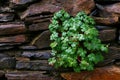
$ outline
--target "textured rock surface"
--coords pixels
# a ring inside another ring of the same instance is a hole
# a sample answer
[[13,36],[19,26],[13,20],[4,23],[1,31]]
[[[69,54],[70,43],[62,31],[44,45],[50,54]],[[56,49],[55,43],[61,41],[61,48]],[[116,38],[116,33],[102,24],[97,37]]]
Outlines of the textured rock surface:
[[16,65],[16,69],[27,70],[43,70],[41,71],[46,70],[51,70],[53,68],[48,65],[48,61],[46,60],[36,60],[34,61],[17,61]]
[[12,42],[17,43],[23,43],[27,41],[27,39],[25,35],[18,35],[14,36],[6,37],[1,37],[0,39],[0,43],[14,43]]
[[120,73],[120,67],[112,66],[108,66],[110,67],[105,67],[97,68],[93,71],[88,72],[90,71],[86,72],[88,71],[84,71],[80,73],[63,73],[61,74],[64,79],[69,80],[120,80],[120,75],[119,77]]
[[114,29],[109,29],[107,30],[101,30],[99,33],[99,37],[101,40],[102,41],[111,41],[115,40],[116,36],[116,30]]
[[9,72],[4,76],[6,76],[8,80],[55,80],[52,78],[55,78],[44,74],[47,72],[32,71],[17,71],[15,72]]
[[5,13],[7,14],[3,13],[5,14],[0,14],[0,22],[2,22],[13,21],[14,17],[14,14],[10,13]]
[[51,55],[51,53],[50,55],[51,51],[24,51],[22,55],[22,57],[27,57],[31,59],[45,59],[43,60],[48,59],[49,59]]
[[32,41],[32,45],[34,45],[38,47],[39,49],[44,48],[48,48],[50,44],[51,40],[50,42],[50,31],[48,30],[46,31],[45,31],[38,36]]
[[5,24],[0,24],[0,35],[6,35],[13,34],[24,33],[26,30],[25,25],[22,23],[18,23],[20,22],[16,23],[5,23],[7,24],[3,23]]

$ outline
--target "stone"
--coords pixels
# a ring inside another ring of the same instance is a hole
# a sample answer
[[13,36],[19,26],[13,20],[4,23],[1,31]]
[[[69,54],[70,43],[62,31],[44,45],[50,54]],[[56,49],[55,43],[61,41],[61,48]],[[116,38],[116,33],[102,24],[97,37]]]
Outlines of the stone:
[[54,80],[54,77],[48,75],[44,75],[47,73],[43,71],[11,71],[13,72],[9,72],[4,75],[6,76],[8,80]]
[[26,57],[32,59],[37,59],[46,60],[50,58],[51,56],[51,51],[47,50],[48,51],[24,51],[21,56],[24,57]]
[[17,23],[8,23],[0,24],[0,35],[8,35],[13,34],[24,33],[26,30],[25,25],[26,24],[22,23],[17,22],[19,23],[15,22]]
[[19,61],[30,61],[30,59],[28,58],[20,57],[16,57],[16,60]]
[[110,41],[114,41],[116,37],[116,29],[109,29],[107,30],[101,30],[99,33],[99,37],[101,40],[101,41],[105,42]]
[[49,46],[51,42],[50,39],[50,31],[48,30],[43,32],[35,38],[31,43],[31,45],[35,45],[36,47],[40,49],[45,48],[51,47]]
[[50,21],[46,21],[48,22],[43,22],[35,24],[30,25],[29,27],[29,31],[36,31],[43,30],[47,30],[50,23]]
[[110,25],[117,24],[119,21],[119,17],[93,17],[94,21],[95,19],[96,24],[99,24],[102,25],[100,24],[105,25]]
[[64,9],[72,15],[75,16],[78,12],[83,11],[85,11],[88,15],[95,6],[94,0],[88,0],[90,1],[86,0],[55,0],[59,2]]
[[16,64],[16,69],[21,70],[36,70],[34,71],[38,70],[47,71],[48,70],[52,70],[52,67],[48,65],[48,61],[46,60],[35,60],[33,61],[17,61]]
[[23,43],[27,42],[27,39],[25,35],[18,35],[14,36],[4,37],[0,37],[0,43]]
[[5,75],[5,71],[0,70],[0,80],[1,78],[2,77]]
[[101,30],[112,29],[114,27],[106,26],[96,25],[95,27],[100,31]]
[[5,14],[1,13],[0,14],[0,22],[4,22],[13,21],[14,17],[14,14],[10,13],[3,13]]
[[28,45],[24,46],[20,46],[19,49],[26,50],[37,50],[37,47],[35,46],[31,46]]
[[0,60],[0,69],[11,69],[15,68],[16,62],[15,58],[13,57],[2,57]]
[[120,51],[120,47],[116,46],[110,46],[108,49],[108,53],[103,53],[104,59],[104,61],[103,62],[99,62],[96,66],[102,67],[100,66],[105,66],[109,65],[114,64],[115,61],[119,59],[120,59],[120,53],[119,55]]
[[25,7],[29,6],[27,5],[34,2],[38,0],[9,0],[10,2],[10,6],[11,8],[20,9],[24,7]]
[[35,15],[42,14],[43,13],[47,15],[48,13],[48,15],[55,12],[59,11],[61,8],[61,7],[51,4],[43,4],[40,2],[41,3],[37,3],[30,6],[27,10],[22,13],[20,17],[21,19],[25,19],[27,17]]
[[96,68],[95,70],[91,71],[83,71],[79,73],[72,72],[70,73],[62,73],[61,75],[64,79],[69,80],[114,80],[112,79],[116,80],[120,80],[120,75],[119,77],[120,73],[120,67],[114,66],[108,66],[104,67]]
[[14,48],[14,46],[4,46],[0,47],[1,52],[2,51],[5,50],[9,50]]
[[15,11],[13,10],[8,6],[3,6],[1,7],[0,8],[0,13],[13,13]]
[[9,46],[20,45],[22,43],[0,43],[0,47]]

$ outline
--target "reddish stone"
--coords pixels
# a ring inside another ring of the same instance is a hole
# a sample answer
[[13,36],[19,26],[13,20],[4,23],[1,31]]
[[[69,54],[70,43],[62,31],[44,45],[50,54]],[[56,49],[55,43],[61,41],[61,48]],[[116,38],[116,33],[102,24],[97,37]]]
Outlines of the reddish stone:
[[5,24],[0,24],[0,35],[6,35],[13,34],[24,33],[26,30],[25,25],[22,23],[7,23]]
[[76,72],[71,73],[73,72],[69,73],[62,73],[61,75],[64,79],[69,80],[120,80],[120,67],[112,66],[108,66],[110,67],[105,67],[97,68],[93,71],[83,71],[79,73],[74,73]]
[[93,17],[96,23],[99,24],[108,25],[115,24],[119,22],[119,17],[109,17],[105,18],[101,17]]
[[22,43],[27,41],[27,39],[25,35],[17,35],[15,36],[5,37],[1,37],[0,39],[0,43],[4,43],[8,42],[9,43],[14,43],[12,42],[17,43]]
[[48,30],[43,32],[35,38],[31,43],[31,45],[35,45],[36,47],[40,49],[43,48],[48,48],[51,42],[50,39],[50,31]]

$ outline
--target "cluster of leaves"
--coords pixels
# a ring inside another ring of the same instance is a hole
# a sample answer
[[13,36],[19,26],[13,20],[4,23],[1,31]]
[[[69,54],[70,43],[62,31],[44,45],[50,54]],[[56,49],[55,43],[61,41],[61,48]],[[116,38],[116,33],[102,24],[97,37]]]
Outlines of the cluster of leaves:
[[52,58],[49,59],[49,64],[54,65],[56,68],[63,67],[65,68],[70,67],[74,69],[74,71],[78,72],[82,70],[92,70],[94,69],[94,65],[103,60],[102,52],[107,52],[107,50],[108,50],[106,45],[102,44],[101,43],[100,39],[98,39],[98,32],[94,26],[95,24],[94,20],[90,17],[85,14],[84,12],[80,12],[74,17],[70,16],[66,11],[62,10],[58,11],[60,12],[55,13],[52,19],[52,23],[49,25],[49,29],[51,33],[50,39],[53,41],[50,46],[51,46],[52,50]]

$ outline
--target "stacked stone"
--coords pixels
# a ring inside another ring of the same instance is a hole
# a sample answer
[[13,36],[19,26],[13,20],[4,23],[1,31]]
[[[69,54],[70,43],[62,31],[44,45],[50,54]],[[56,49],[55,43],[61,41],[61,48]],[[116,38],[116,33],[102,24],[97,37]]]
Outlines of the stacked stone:
[[[96,65],[97,66],[101,66],[116,65],[120,65],[120,45],[119,47],[120,39],[120,31],[119,26],[120,19],[119,21],[120,15],[120,1],[118,0],[88,0],[1,0],[0,3],[0,80],[63,80],[59,77],[56,78],[57,74],[54,68],[49,65],[47,60],[51,57],[51,51],[49,46],[51,42],[49,38],[50,38],[50,33],[48,29],[48,26],[54,13],[62,9],[64,9],[68,12],[73,16],[75,16],[77,12],[84,10],[86,13],[94,18],[96,22],[96,27],[99,31],[99,37],[103,43],[110,45],[109,49],[109,53],[107,54],[102,53],[105,57],[105,60],[102,62]],[[49,74],[53,71],[54,71],[53,74]],[[81,79],[75,79],[78,80],[83,80]],[[73,80],[76,80],[74,79],[70,78]],[[103,70],[105,69],[100,69]]]

